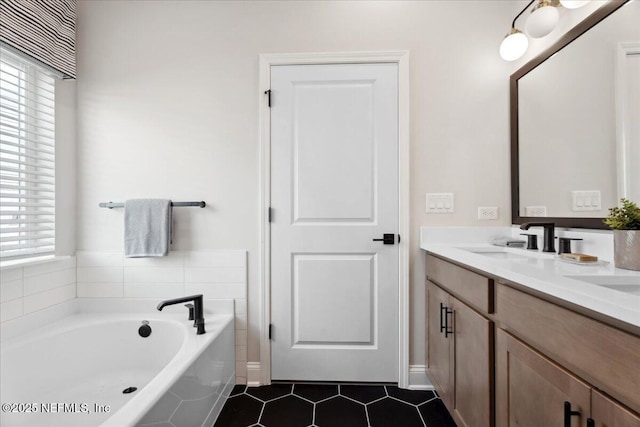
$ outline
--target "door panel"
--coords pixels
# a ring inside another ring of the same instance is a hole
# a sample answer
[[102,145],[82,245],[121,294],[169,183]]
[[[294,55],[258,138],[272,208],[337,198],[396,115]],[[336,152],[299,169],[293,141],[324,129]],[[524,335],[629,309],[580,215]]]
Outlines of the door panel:
[[429,376],[441,398],[448,408],[453,408],[453,379],[452,364],[453,360],[451,356],[453,338],[452,334],[446,337],[442,330],[445,323],[445,313],[443,308],[449,307],[449,297],[447,293],[435,285],[431,282],[427,282],[428,318],[428,345],[427,349],[428,359],[428,370]]
[[472,425],[478,427],[489,427],[492,423],[492,402],[493,390],[491,386],[493,379],[493,359],[492,355],[493,343],[492,335],[493,327],[492,322],[486,319],[463,303],[450,296],[454,314],[454,322],[453,329],[455,361],[453,365],[455,371],[453,375],[455,395],[454,412],[458,414],[458,419],[473,423]]
[[592,391],[592,417],[595,422],[595,427],[640,427],[640,417],[607,397],[594,389]]
[[294,318],[293,325],[293,347],[303,346],[310,348],[322,346],[361,345],[373,345],[375,335],[374,326],[376,322],[374,306],[375,286],[374,276],[375,268],[375,254],[333,254],[329,255],[319,254],[294,254],[293,303]]
[[326,65],[276,66],[271,67],[271,205],[273,212],[271,227],[272,317],[274,328],[272,347],[272,376],[274,380],[359,381],[398,381],[398,246],[372,241],[386,233],[398,233],[398,82],[397,63]]
[[496,407],[496,427],[511,426],[525,427],[558,426],[564,425],[564,402],[570,402],[572,410],[580,413],[571,417],[571,427],[585,426],[590,410],[590,386],[557,365],[499,328],[496,333],[496,398],[498,403]]
[[294,109],[294,147],[293,166],[294,222],[375,222],[374,186],[376,173],[373,104],[373,82],[340,81],[299,83],[293,85]]

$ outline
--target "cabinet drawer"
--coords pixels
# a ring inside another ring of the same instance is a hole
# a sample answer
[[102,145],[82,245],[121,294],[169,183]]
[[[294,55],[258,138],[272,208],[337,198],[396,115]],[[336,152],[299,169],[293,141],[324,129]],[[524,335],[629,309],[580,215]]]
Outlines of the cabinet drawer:
[[486,313],[493,313],[493,280],[465,269],[449,262],[427,254],[426,259],[426,272],[428,279],[434,282],[461,300],[479,310]]
[[559,363],[567,367],[636,411],[640,411],[640,338],[551,303],[498,283],[496,290],[496,318],[506,329],[540,350]]

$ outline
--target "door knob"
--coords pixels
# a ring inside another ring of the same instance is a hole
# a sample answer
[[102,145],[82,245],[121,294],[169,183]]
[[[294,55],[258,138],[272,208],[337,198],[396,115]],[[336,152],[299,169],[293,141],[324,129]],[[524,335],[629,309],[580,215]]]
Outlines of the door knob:
[[373,241],[381,241],[386,245],[391,245],[395,244],[395,235],[393,234],[388,234],[384,233],[382,239],[373,239]]

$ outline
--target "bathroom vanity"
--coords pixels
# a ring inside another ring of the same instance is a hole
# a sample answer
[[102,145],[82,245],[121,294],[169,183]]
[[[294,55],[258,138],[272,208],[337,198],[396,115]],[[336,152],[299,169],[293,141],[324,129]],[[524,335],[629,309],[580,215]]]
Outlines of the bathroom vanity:
[[421,247],[425,250],[427,315],[427,366],[430,379],[459,426],[598,426],[615,427],[640,426],[640,272],[616,269],[612,265],[590,266],[574,265],[560,261],[556,255],[480,244],[430,244],[422,240]]

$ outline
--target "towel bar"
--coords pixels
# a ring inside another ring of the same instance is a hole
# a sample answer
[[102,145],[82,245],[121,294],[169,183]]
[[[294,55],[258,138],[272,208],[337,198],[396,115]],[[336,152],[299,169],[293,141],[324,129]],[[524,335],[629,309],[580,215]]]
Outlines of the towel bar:
[[[189,207],[189,206],[202,208],[206,207],[206,203],[203,201],[197,201],[193,202],[173,202],[170,204],[174,207]],[[124,203],[104,202],[99,203],[99,207],[112,209],[115,208],[122,208],[126,205]]]

